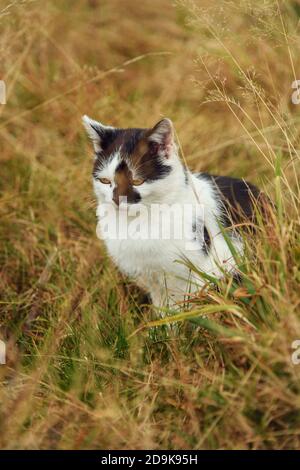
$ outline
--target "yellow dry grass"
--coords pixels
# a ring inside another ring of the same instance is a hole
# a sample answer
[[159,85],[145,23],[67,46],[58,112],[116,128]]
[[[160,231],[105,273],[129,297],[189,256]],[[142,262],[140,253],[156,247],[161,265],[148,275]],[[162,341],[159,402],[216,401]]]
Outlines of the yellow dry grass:
[[[7,85],[7,105],[0,105],[1,179],[0,215],[1,219],[0,335],[7,343],[7,365],[0,365],[0,448],[68,449],[107,448],[234,449],[299,448],[300,418],[300,365],[293,364],[291,343],[300,337],[299,304],[300,259],[299,228],[299,107],[291,102],[292,82],[298,78],[300,63],[299,25],[300,9],[299,1],[226,1],[116,0],[0,1],[0,77]],[[149,312],[141,307],[140,293],[118,274],[95,235],[95,207],[91,186],[91,150],[80,121],[83,114],[120,127],[151,126],[164,115],[173,119],[182,150],[190,168],[246,178],[264,189],[276,203],[271,237],[261,225],[258,240],[249,244],[249,254],[243,262],[244,282],[239,288],[228,278],[206,296],[201,293],[192,299],[192,320],[182,315],[178,328],[168,332],[161,326],[149,329]]]

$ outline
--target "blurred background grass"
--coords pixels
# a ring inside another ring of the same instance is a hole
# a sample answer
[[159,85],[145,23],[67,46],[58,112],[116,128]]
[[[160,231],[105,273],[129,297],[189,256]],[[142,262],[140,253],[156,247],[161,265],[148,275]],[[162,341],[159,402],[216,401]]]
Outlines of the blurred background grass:
[[[298,77],[300,61],[299,25],[300,5],[299,1],[224,1],[116,0],[0,1],[0,78],[7,83],[7,105],[0,105],[1,179],[0,215],[1,219],[0,335],[7,342],[7,364],[0,367],[0,448],[120,448],[216,449],[299,448],[300,412],[300,367],[291,363],[291,342],[300,338],[299,315],[299,119],[299,107],[291,103],[292,83]],[[192,169],[243,177],[261,186],[277,204],[271,238],[263,226],[255,243],[255,253],[243,261],[244,282],[236,288],[229,277],[204,296],[201,292],[191,300],[194,327],[185,319],[175,331],[165,331],[164,326],[149,329],[149,311],[141,306],[141,294],[117,273],[95,234],[95,206],[91,185],[91,148],[79,121],[84,113],[107,124],[123,127],[153,125],[162,115],[173,119],[185,158]]]

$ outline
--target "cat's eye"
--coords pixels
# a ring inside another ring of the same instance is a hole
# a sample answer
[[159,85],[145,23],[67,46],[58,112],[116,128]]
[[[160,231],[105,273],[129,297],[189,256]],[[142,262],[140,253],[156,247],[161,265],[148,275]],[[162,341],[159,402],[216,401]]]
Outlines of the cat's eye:
[[144,183],[145,180],[141,179],[134,179],[132,182],[133,185],[135,186],[139,186]]
[[109,184],[112,182],[107,178],[99,178],[99,181],[103,184]]

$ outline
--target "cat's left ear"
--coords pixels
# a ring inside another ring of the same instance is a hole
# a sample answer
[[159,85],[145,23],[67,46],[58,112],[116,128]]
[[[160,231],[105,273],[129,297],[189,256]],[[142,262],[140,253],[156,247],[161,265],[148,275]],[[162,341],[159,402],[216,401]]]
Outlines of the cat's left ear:
[[148,133],[148,139],[151,146],[156,150],[157,148],[157,153],[166,158],[168,158],[171,156],[174,144],[174,133],[172,121],[168,118],[164,118],[157,123]]
[[94,146],[95,152],[100,152],[103,148],[103,142],[105,137],[111,135],[114,128],[110,126],[106,126],[99,122],[90,118],[85,114],[82,118],[83,124],[86,130],[88,135],[92,141]]

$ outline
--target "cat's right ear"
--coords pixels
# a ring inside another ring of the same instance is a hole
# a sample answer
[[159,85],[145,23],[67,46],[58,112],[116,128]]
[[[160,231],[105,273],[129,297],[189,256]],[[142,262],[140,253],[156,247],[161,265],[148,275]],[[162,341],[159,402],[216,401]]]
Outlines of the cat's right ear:
[[148,139],[152,147],[152,151],[163,157],[168,158],[171,156],[174,143],[174,134],[172,121],[168,118],[164,118],[157,123],[153,128],[148,131]]
[[85,114],[82,118],[82,120],[83,124],[86,130],[88,135],[92,141],[94,146],[95,152],[99,152],[103,149],[102,144],[105,137],[105,136],[113,130],[113,127],[109,126],[106,126],[99,122],[90,118],[86,115]]

